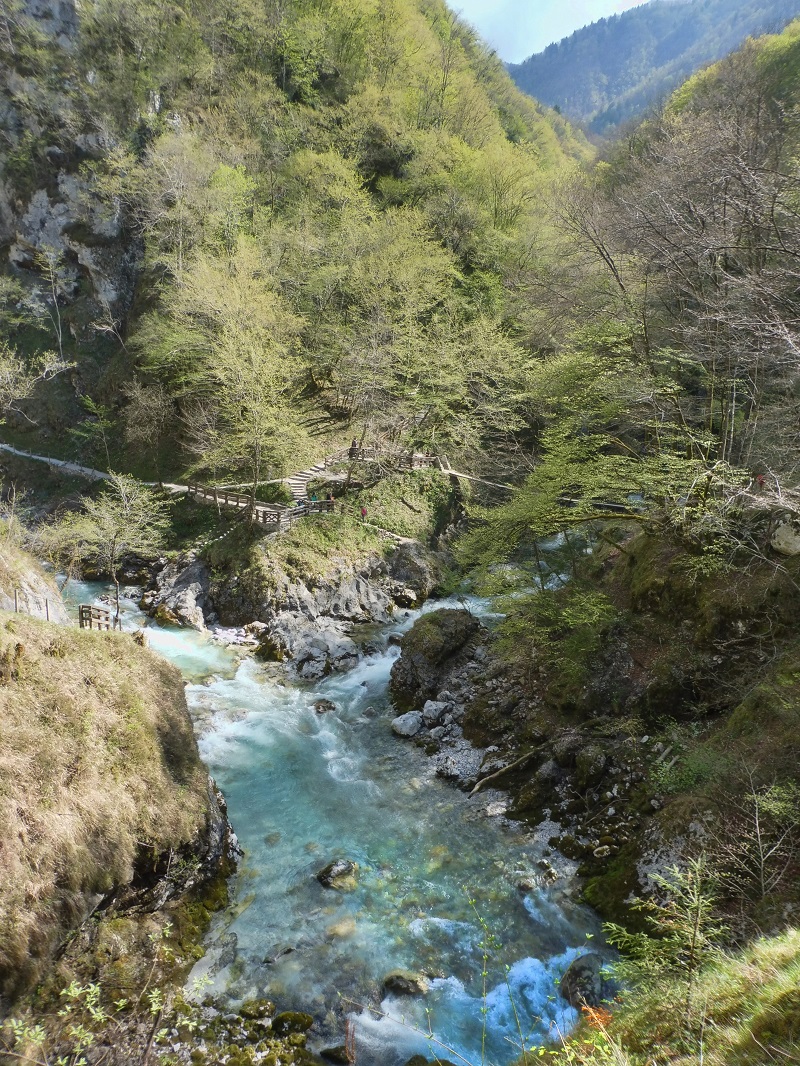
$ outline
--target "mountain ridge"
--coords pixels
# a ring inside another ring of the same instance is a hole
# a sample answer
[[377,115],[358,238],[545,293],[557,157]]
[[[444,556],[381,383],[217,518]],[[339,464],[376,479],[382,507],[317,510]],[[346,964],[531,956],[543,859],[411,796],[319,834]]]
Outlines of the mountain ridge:
[[635,8],[591,23],[519,64],[507,64],[510,75],[523,91],[589,127],[592,133],[604,135],[667,96],[696,71],[739,47],[747,37],[779,30],[800,13],[800,6],[793,0],[652,0]]

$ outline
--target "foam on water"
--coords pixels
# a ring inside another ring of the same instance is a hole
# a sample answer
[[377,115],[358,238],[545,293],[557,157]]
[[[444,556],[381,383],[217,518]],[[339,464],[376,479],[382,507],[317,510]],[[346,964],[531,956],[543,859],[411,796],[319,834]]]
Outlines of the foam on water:
[[[544,886],[524,897],[517,882],[535,880],[542,849],[522,829],[484,817],[485,797],[469,799],[436,777],[430,762],[416,747],[393,737],[387,687],[391,667],[400,651],[393,645],[362,660],[355,669],[313,685],[280,683],[275,671],[190,631],[148,627],[151,645],[182,668],[188,678],[187,699],[197,725],[201,754],[226,795],[230,816],[246,854],[232,885],[232,905],[214,923],[206,955],[193,972],[209,974],[212,992],[234,1001],[266,993],[284,1008],[311,1010],[322,1045],[344,1042],[343,1001],[349,1001],[355,1020],[359,1066],[402,1066],[412,1054],[437,1051],[426,1033],[429,1018],[451,1061],[480,1062],[483,1017],[488,1026],[487,1063],[508,1066],[520,1053],[512,1000],[534,1042],[545,1038],[554,1025],[566,1031],[575,1014],[557,995],[556,978],[598,930],[593,915]],[[427,973],[434,979],[425,1000],[384,998],[380,1018],[356,1006],[378,1001],[385,974],[397,968]],[[358,863],[357,877],[346,892],[322,888],[315,873],[338,857]],[[482,985],[486,925],[495,937],[489,964],[491,986],[484,1000]],[[126,604],[126,624],[142,624],[142,617],[133,600]],[[407,630],[416,616],[410,614],[387,627],[386,633]],[[313,705],[320,699],[331,700],[336,708],[319,715]],[[78,591],[85,603],[91,586]]]

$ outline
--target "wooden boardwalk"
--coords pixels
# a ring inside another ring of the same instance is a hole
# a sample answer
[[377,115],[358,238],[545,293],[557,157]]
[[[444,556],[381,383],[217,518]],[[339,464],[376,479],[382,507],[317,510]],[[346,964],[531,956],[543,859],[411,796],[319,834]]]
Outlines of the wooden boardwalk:
[[206,487],[191,482],[187,487],[189,497],[205,502],[213,503],[220,507],[230,507],[242,511],[250,511],[254,521],[271,532],[283,532],[288,529],[299,519],[312,514],[329,513],[334,512],[335,506],[334,500],[306,500],[290,507],[277,504],[267,504],[254,501],[252,496],[216,487]]
[[[308,498],[308,486],[315,481],[343,482],[348,480],[349,475],[340,469],[344,465],[358,463],[372,463],[381,464],[393,470],[406,470],[437,469],[450,476],[480,483],[495,488],[510,490],[511,486],[499,484],[453,470],[446,456],[370,446],[353,446],[337,451],[308,468],[290,475],[275,482],[287,484],[295,502],[293,506],[254,502],[252,494],[241,493],[234,488],[222,486],[207,487],[191,482],[187,487],[188,496],[198,500],[251,513],[253,520],[273,534],[285,533],[298,519],[312,514],[331,513],[336,509],[334,499],[315,500]],[[388,531],[380,529],[381,534],[392,537]],[[398,542],[406,539],[397,536]]]
[[[197,500],[242,511],[250,510],[254,521],[272,533],[285,533],[298,519],[314,514],[334,512],[334,500],[314,500],[308,498],[308,485],[315,481],[346,482],[350,476],[340,468],[349,464],[379,464],[393,470],[437,469],[452,477],[461,478],[496,488],[511,490],[511,486],[499,484],[453,470],[447,456],[409,451],[389,447],[359,446],[341,449],[306,469],[276,480],[287,485],[295,503],[291,506],[254,502],[252,496],[224,486],[205,487],[197,483],[181,484],[147,482],[144,483],[176,494],[183,493]],[[52,468],[92,480],[109,478],[109,473],[73,462],[37,454],[0,442],[0,450],[27,459],[46,463]]]

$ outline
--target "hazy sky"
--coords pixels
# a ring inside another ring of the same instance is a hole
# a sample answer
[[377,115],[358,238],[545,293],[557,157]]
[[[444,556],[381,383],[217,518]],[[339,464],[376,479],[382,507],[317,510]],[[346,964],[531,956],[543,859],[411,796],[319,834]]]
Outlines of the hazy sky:
[[644,0],[451,0],[451,6],[478,29],[505,61],[518,62],[543,49],[548,44],[569,35],[575,30],[600,18],[618,13],[641,4]]

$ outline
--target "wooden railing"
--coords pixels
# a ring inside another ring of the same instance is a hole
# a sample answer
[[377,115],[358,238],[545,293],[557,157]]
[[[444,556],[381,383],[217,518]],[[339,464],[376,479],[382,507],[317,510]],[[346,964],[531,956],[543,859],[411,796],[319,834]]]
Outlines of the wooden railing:
[[105,608],[94,605],[79,605],[79,626],[83,629],[89,629],[110,630],[116,627],[116,620],[112,618],[110,609]]
[[31,600],[35,601],[36,606],[38,609],[43,602],[44,606],[44,617],[48,622],[50,619],[50,605],[49,598],[32,595],[25,589],[15,587],[13,591],[14,599],[14,613],[27,613],[33,615],[37,612],[31,607]]
[[333,500],[308,500],[291,507],[278,504],[265,504],[254,502],[252,496],[226,490],[216,487],[206,487],[191,482],[188,486],[188,494],[195,498],[213,502],[220,506],[227,506],[250,511],[255,522],[273,531],[280,532],[288,528],[299,518],[312,514],[333,512],[335,505]]

